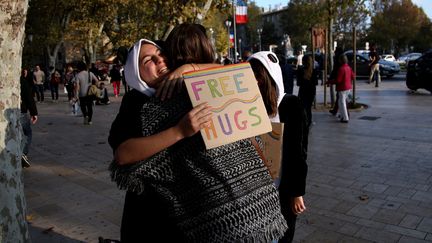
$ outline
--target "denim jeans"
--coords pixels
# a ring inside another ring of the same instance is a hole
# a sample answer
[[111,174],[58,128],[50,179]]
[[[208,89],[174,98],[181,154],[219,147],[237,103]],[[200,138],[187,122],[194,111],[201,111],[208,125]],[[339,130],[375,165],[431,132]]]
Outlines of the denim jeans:
[[24,136],[23,139],[22,143],[23,145],[23,154],[27,155],[29,151],[29,147],[32,141],[32,133],[30,115],[27,113],[21,113],[21,115],[20,120]]
[[57,84],[51,84],[51,92],[52,100],[58,100],[58,89],[59,85]]
[[33,87],[35,87],[36,97],[37,95],[37,101],[44,101],[44,85],[42,84],[37,84]]

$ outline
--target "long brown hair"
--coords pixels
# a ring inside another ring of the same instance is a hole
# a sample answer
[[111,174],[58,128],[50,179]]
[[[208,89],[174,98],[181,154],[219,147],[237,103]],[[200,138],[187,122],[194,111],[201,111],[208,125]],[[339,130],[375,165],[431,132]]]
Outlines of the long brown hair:
[[268,114],[271,118],[277,115],[278,109],[277,105],[278,95],[276,85],[276,83],[270,75],[267,70],[259,60],[255,59],[252,59],[249,61],[252,68],[256,79],[257,79],[259,88]]
[[306,80],[310,80],[313,74],[313,66],[314,66],[312,57],[310,56],[304,56],[302,61],[304,66],[304,71],[303,78]]
[[174,69],[184,64],[193,63],[213,63],[215,60],[214,51],[211,43],[206,34],[206,30],[202,25],[196,24],[185,23],[177,26],[172,30],[167,38],[165,45],[165,50],[167,54],[169,67],[172,69]]

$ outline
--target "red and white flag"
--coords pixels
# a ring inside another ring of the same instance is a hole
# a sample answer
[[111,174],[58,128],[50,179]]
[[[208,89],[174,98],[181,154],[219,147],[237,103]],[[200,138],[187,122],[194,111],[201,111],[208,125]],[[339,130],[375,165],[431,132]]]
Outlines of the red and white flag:
[[248,22],[247,11],[247,4],[242,0],[237,0],[236,13],[236,23],[239,24],[245,24]]

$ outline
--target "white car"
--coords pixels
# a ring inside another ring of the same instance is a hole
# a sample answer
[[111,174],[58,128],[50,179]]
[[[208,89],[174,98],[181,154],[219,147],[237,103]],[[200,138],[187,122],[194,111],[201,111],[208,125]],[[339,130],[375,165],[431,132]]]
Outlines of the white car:
[[382,60],[383,59],[387,61],[392,61],[392,62],[396,61],[396,58],[391,54],[383,54],[382,56]]

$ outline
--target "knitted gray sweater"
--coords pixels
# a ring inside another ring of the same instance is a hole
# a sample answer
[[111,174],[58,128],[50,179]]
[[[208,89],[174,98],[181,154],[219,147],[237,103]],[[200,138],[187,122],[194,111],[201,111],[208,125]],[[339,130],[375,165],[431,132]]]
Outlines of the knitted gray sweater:
[[[114,162],[110,165],[111,176],[121,189],[125,189],[139,193],[143,192],[146,187],[152,187],[167,202],[169,213],[189,242],[268,242],[279,239],[288,227],[280,211],[278,193],[267,170],[251,142],[247,139],[212,149],[207,150],[199,133],[190,138],[185,139],[144,161],[140,161],[130,166],[120,166]],[[151,98],[143,106],[141,112],[142,132],[143,136],[149,136],[167,128],[177,123],[179,119],[192,108],[187,93],[183,92],[175,98],[162,102],[155,98]]]

